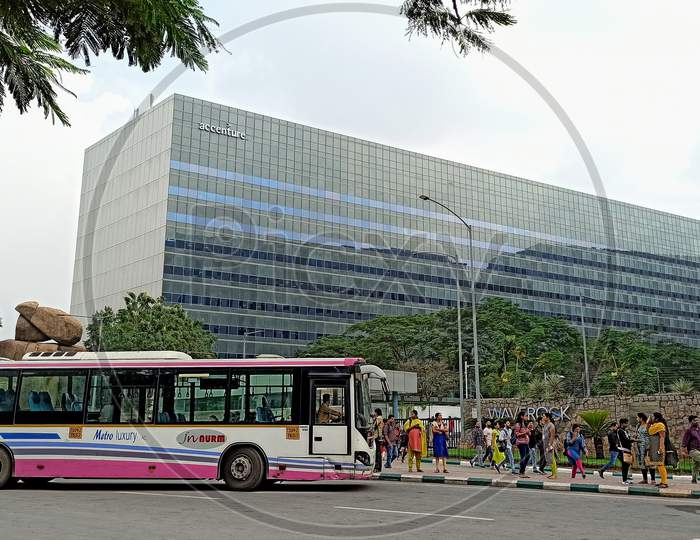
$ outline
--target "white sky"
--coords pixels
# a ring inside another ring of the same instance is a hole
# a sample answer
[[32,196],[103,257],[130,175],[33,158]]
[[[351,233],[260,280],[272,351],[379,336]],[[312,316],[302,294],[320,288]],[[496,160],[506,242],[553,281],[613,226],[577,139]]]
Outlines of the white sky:
[[[441,47],[437,41],[405,38],[405,20],[395,17],[364,15],[322,15],[279,24],[239,39],[210,60],[210,72],[183,75],[165,94],[178,92],[343,133],[586,192],[594,191],[574,146],[552,113],[534,92],[492,56],[475,54],[467,59],[457,59],[449,46]],[[664,4],[662,22],[656,0],[565,2],[558,0],[514,0],[512,12],[520,19],[517,26],[497,32],[494,42],[532,72],[565,108],[589,145],[610,198],[697,218],[700,195],[700,84],[696,65],[700,39],[696,26],[700,13],[700,2],[685,0]],[[83,151],[88,146],[126,121],[135,107],[174,64],[171,59],[154,73],[146,74],[106,56],[96,59],[89,75],[64,81],[79,97],[61,96],[61,104],[71,117],[72,128],[54,126],[35,111],[20,117],[9,98],[0,117],[0,233],[2,240],[0,269],[0,339],[13,337],[16,303],[30,299],[68,310],[70,298]],[[219,21],[221,33],[267,13],[324,0],[268,0],[261,2],[202,0],[208,13]]]

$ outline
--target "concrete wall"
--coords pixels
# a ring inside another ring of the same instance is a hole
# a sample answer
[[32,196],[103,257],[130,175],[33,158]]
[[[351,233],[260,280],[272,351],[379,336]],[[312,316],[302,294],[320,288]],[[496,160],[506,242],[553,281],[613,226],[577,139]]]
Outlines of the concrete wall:
[[[627,417],[634,424],[637,412],[643,412],[648,415],[659,410],[668,422],[672,440],[679,445],[683,433],[688,426],[687,417],[692,414],[700,415],[700,393],[687,395],[667,393],[663,394],[628,396],[602,396],[587,398],[568,398],[560,400],[539,400],[515,398],[495,398],[482,400],[482,413],[485,418],[493,418],[501,416],[513,417],[521,410],[528,411],[532,414],[542,414],[545,408],[550,409],[556,417],[562,409],[565,417],[558,430],[566,429],[571,423],[581,421],[578,412],[587,410],[600,409],[610,411],[611,417],[616,419]],[[473,418],[474,400],[468,400],[465,404],[467,418]]]

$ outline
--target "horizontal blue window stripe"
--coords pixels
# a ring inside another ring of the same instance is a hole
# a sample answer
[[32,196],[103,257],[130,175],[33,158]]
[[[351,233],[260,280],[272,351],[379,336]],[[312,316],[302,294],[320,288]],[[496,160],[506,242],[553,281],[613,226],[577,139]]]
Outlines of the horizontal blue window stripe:
[[15,432],[13,433],[0,433],[0,437],[6,440],[40,440],[61,439],[60,435],[56,433],[23,433]]
[[[171,169],[206,175],[237,182],[307,195],[379,209],[454,223],[460,223],[458,219],[449,214],[413,207],[391,203],[324,190],[234,172],[175,160],[171,160]],[[476,227],[543,240],[589,248],[607,249],[607,245],[594,243],[513,227],[471,219],[466,219],[468,224]]]
[[[444,242],[468,246],[470,242],[466,238],[443,235],[369,221],[315,212],[284,206],[206,192],[171,186],[168,191],[172,195],[186,197],[192,199],[225,204],[237,207],[268,212],[273,211],[280,212],[285,215],[304,218],[312,220],[345,225],[361,228],[373,231],[379,231],[407,236],[424,238]],[[523,250],[510,246],[497,246],[486,242],[474,241],[474,246],[490,250],[511,253],[516,253]],[[461,263],[469,264],[466,260]]]
[[200,450],[193,450],[180,448],[178,449],[161,447],[130,445],[102,444],[98,443],[66,442],[50,442],[46,443],[26,442],[11,442],[8,446],[26,448],[30,447],[41,448],[78,448],[135,450],[157,452],[168,452],[173,454],[184,455],[218,456],[222,452],[215,452]]

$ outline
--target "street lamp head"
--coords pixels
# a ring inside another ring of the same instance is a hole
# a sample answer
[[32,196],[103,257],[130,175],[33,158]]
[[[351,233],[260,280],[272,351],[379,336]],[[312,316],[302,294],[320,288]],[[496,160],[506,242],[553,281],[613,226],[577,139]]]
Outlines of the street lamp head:
[[419,195],[419,197],[421,200],[431,200],[429,199],[431,198],[426,195],[423,194]]

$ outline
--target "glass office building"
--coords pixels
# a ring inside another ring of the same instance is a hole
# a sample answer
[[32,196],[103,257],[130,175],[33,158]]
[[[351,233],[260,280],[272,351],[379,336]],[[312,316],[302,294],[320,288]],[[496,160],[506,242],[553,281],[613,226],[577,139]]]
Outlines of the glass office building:
[[[342,333],[349,325],[383,315],[426,313],[456,305],[458,278],[467,303],[470,271],[477,272],[477,298],[502,297],[517,303],[528,312],[580,322],[581,312],[589,334],[603,327],[653,330],[661,337],[700,346],[700,221],[610,200],[314,128],[176,94],[144,112],[86,151],[71,312],[86,315],[106,305],[119,306],[125,291],[143,290],[180,305],[218,336],[217,351],[223,355],[274,353],[288,355],[319,336]],[[474,228],[474,258],[469,257],[467,228],[439,206],[417,198],[423,193],[452,208]]]

